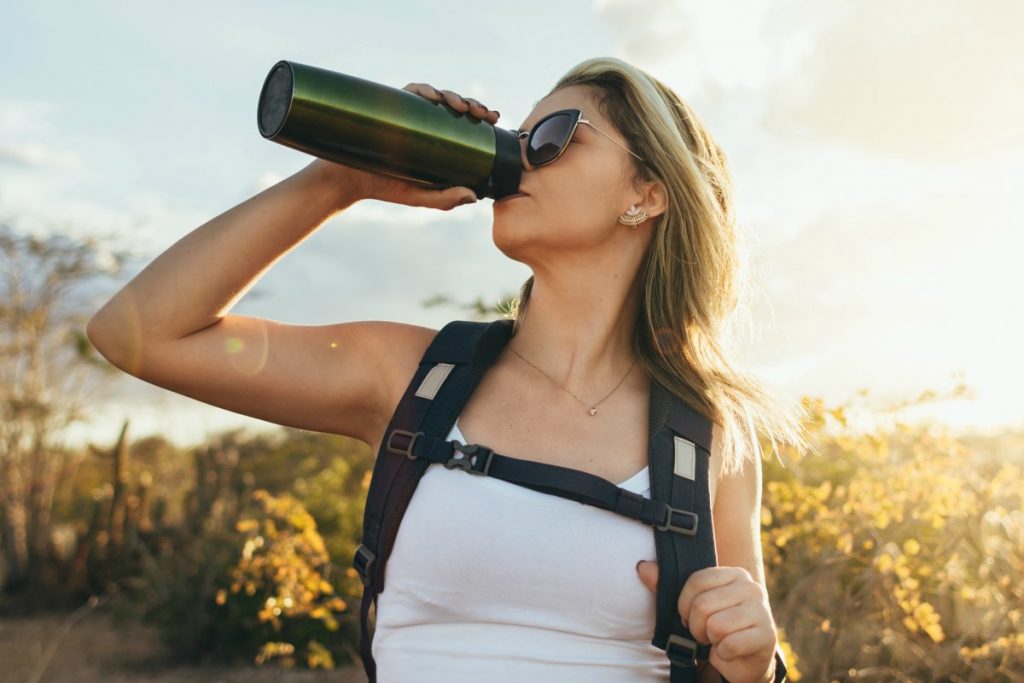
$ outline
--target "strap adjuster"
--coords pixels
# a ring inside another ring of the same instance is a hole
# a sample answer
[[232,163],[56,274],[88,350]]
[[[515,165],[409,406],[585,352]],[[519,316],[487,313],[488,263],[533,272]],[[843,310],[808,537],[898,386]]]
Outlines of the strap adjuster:
[[[664,520],[660,523],[654,523],[655,528],[662,531],[667,530],[682,534],[688,536],[695,536],[697,531],[698,521],[699,517],[696,513],[678,508],[674,508],[666,504],[662,501],[658,501],[665,507],[665,513]],[[674,515],[685,515],[692,518],[692,522],[689,527],[679,525],[674,523],[676,521]]]
[[[412,432],[394,428],[388,436],[386,448],[389,453],[405,456],[411,460],[415,460],[417,457],[413,455],[413,451],[417,438],[423,434],[423,432]],[[396,436],[410,439],[408,444],[403,448],[392,445]]]
[[478,444],[463,444],[456,439],[453,443],[453,455],[447,462],[443,463],[446,469],[459,468],[471,474],[487,475],[490,467],[493,454],[492,450]]
[[361,544],[357,549],[353,561],[353,566],[359,574],[362,582],[365,586],[369,586],[375,567],[376,555],[365,546]]
[[698,645],[696,641],[671,632],[668,637],[666,648],[666,654],[673,666],[692,667],[696,667],[696,656],[698,649]]

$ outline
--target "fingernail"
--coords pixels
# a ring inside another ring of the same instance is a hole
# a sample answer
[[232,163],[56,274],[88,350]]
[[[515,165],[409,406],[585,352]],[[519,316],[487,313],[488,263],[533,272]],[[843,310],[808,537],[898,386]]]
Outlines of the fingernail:
[[467,197],[465,198],[461,199],[458,205],[462,205],[474,203],[478,200],[474,197]]
[[640,564],[644,561],[642,560],[641,560],[636,563],[636,569],[638,572]]

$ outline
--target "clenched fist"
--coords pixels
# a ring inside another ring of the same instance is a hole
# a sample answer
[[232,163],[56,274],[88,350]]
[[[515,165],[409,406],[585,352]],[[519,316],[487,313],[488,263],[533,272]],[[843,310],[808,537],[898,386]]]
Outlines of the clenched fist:
[[[778,645],[776,630],[766,593],[760,583],[756,582],[745,569],[738,567],[708,567],[692,573],[684,585],[678,600],[678,608],[681,620],[698,642],[711,645],[708,661],[720,675],[731,683],[765,683],[773,680],[775,668],[775,651]],[[656,593],[659,572],[657,562],[642,561],[636,566],[640,579],[651,591]]]

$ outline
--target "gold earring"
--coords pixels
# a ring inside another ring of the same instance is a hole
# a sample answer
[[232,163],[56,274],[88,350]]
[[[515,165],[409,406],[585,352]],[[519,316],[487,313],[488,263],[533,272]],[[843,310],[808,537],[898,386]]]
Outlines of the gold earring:
[[634,205],[631,205],[627,212],[617,218],[619,223],[632,226],[634,230],[638,229],[638,225],[647,219],[647,213],[642,209],[638,208]]

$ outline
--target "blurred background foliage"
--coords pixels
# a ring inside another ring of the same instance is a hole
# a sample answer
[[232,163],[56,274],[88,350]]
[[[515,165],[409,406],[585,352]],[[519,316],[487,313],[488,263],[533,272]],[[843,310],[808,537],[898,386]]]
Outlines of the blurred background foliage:
[[[128,420],[110,444],[70,450],[59,441],[60,428],[88,416],[89,397],[76,392],[76,372],[111,372],[84,337],[84,324],[95,305],[75,301],[69,293],[93,276],[117,271],[99,267],[93,243],[22,236],[0,224],[0,244],[7,259],[0,311],[0,611],[12,615],[104,605],[121,620],[155,624],[178,660],[329,669],[358,661],[360,581],[350,563],[361,533],[363,509],[374,457],[365,443],[349,438],[285,428],[272,435],[225,431],[200,448],[180,449],[158,436],[131,440]],[[909,406],[967,395],[969,388],[960,386],[945,394],[932,390],[890,406],[869,405],[866,389],[842,406],[805,396],[815,453],[802,455],[786,450],[764,460],[763,548],[772,606],[793,680],[1024,681],[1024,432],[953,436],[939,424],[906,424],[900,417]],[[478,301],[465,306],[475,317],[493,317],[503,302],[489,308]]]
[[[800,457],[784,449],[779,460],[766,460],[762,507],[762,536],[767,579],[775,618],[784,632],[784,646],[798,670],[793,680],[832,680],[844,676],[877,680],[1020,680],[1024,667],[1024,568],[1024,497],[1020,483],[1024,474],[1024,434],[1008,431],[998,437],[954,437],[938,424],[906,424],[897,417],[903,407],[963,394],[968,388],[960,386],[945,397],[932,390],[898,406],[869,409],[853,404],[828,406],[819,400],[806,398],[816,454]],[[851,414],[873,425],[869,431],[851,424]]]

